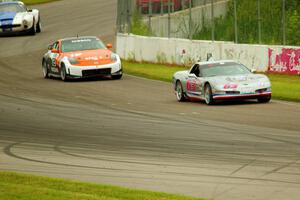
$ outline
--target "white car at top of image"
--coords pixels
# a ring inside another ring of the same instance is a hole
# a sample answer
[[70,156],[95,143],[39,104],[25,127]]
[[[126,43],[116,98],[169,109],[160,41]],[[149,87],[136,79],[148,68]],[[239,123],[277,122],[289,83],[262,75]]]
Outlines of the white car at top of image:
[[31,35],[35,35],[35,33],[40,32],[41,32],[41,23],[40,14],[38,10],[36,9],[28,9],[24,3],[23,2],[10,0],[9,1],[5,0],[0,0],[0,33],[1,35],[5,34],[18,33],[27,33]]
[[257,99],[258,102],[265,103],[270,102],[272,93],[270,81],[266,75],[262,74],[255,74],[245,66],[239,62],[228,60],[223,60],[219,61],[199,62],[193,65],[190,70],[176,72],[173,76],[173,82],[176,96],[178,101],[183,101],[187,99],[194,100],[204,100],[209,105],[214,103],[219,100],[236,99]]

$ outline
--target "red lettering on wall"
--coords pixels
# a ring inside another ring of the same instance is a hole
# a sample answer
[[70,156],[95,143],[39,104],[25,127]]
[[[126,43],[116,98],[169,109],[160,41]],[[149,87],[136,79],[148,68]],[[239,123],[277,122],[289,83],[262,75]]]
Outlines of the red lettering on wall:
[[281,73],[297,75],[300,75],[300,49],[284,48],[280,52],[276,52],[275,50],[269,48],[268,57],[269,55],[268,67],[268,71],[270,72]]

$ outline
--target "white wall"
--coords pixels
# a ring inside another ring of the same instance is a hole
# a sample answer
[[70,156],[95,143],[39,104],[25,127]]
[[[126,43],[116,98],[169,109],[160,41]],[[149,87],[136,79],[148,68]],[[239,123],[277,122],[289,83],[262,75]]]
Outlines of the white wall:
[[144,61],[156,63],[166,63],[183,65],[190,65],[198,60],[205,61],[208,53],[212,53],[215,60],[226,59],[231,59],[239,61],[251,69],[255,69],[258,71],[267,71],[269,67],[274,66],[271,68],[278,72],[285,72],[295,74],[300,74],[300,47],[275,46],[263,45],[235,44],[231,42],[217,42],[194,40],[172,38],[168,39],[169,38],[148,37],[122,34],[117,34],[117,52],[123,59],[139,61]]

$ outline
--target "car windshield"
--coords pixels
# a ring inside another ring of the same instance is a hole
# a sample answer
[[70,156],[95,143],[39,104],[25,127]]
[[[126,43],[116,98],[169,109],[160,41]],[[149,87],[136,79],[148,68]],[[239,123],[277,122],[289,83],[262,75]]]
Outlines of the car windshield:
[[239,75],[251,74],[249,73],[251,73],[248,68],[243,65],[236,63],[230,62],[232,63],[218,63],[203,65],[201,66],[201,70],[202,76],[206,77],[219,76]]
[[66,40],[62,41],[62,52],[83,51],[86,50],[88,50],[104,49],[106,48],[102,41],[97,38],[77,38],[79,39],[74,39]]
[[26,8],[22,5],[21,4],[17,4],[13,3],[14,4],[1,4],[0,7],[0,12],[15,12],[17,13],[22,12],[26,12]]

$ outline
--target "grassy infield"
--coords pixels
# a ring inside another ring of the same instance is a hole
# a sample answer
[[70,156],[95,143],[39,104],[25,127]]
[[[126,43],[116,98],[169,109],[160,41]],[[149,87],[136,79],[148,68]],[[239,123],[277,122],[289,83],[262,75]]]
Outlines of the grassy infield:
[[26,5],[30,5],[39,4],[55,1],[59,1],[57,0],[22,0],[22,3],[23,1]]
[[[14,173],[4,172],[0,172],[0,199],[7,200],[42,200],[64,200],[75,199],[94,200],[116,200],[120,199],[137,200],[145,199],[150,200],[191,200],[196,199],[182,196],[171,195],[163,193],[158,193],[136,190],[126,189],[118,187],[99,185],[86,183],[82,183],[43,177],[39,177]],[[148,64],[132,63],[124,61],[123,62],[125,73],[163,81],[170,82],[173,73],[187,68],[177,66],[170,66],[155,64]],[[295,101],[300,101],[300,77],[283,75],[274,75],[268,74],[273,86],[273,97],[279,99]],[[28,5],[50,2],[56,0],[23,0]]]
[[0,172],[0,199],[3,200],[122,200],[191,200],[196,200],[195,198],[159,193],[137,190],[128,189],[117,187],[100,185],[88,183],[83,183],[51,178],[33,176],[7,172]]

